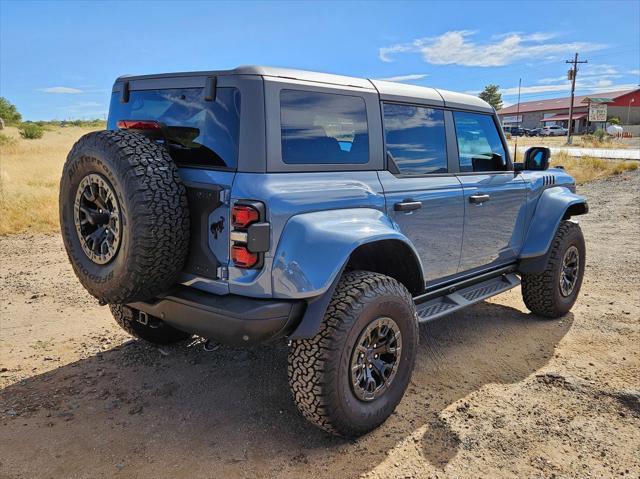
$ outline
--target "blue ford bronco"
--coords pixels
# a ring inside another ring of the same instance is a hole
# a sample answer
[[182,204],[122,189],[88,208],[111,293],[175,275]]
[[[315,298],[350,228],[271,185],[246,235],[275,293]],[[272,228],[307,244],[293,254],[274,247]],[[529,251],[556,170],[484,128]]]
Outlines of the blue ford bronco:
[[108,304],[118,324],[133,335],[157,344],[176,342],[195,335],[229,345],[250,345],[283,338],[289,342],[288,376],[294,399],[305,418],[330,433],[352,437],[366,433],[384,422],[400,401],[409,382],[416,356],[419,323],[433,320],[520,285],[525,304],[535,315],[556,319],[571,310],[580,289],[585,266],[585,241],[574,217],[588,212],[586,199],[575,194],[575,181],[561,168],[549,168],[549,149],[534,147],[526,152],[523,163],[513,163],[494,108],[476,97],[437,89],[304,71],[252,66],[232,70],[120,77],[113,86],[107,130],[84,135],[69,152],[60,184],[60,226],[70,261],[82,285],[103,304]]

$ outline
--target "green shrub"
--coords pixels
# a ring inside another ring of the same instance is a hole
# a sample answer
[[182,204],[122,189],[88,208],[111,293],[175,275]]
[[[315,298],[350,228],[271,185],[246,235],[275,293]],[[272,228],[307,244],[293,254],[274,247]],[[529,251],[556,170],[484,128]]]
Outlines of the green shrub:
[[7,146],[12,145],[16,143],[16,139],[12,137],[2,133],[0,133],[0,146]]
[[603,141],[607,134],[606,133],[604,130],[599,128],[600,129],[595,130],[593,134],[593,135],[597,141]]
[[23,123],[19,128],[19,132],[23,139],[40,139],[44,134],[44,128],[34,123]]

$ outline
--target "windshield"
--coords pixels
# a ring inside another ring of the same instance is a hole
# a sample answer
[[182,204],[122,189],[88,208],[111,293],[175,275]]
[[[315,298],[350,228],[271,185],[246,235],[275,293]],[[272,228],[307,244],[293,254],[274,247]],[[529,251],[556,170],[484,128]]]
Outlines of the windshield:
[[240,94],[236,88],[217,88],[215,102],[203,101],[203,88],[191,88],[187,89],[174,89],[131,91],[129,101],[125,103],[120,103],[120,94],[116,92],[112,97],[108,123],[108,129],[116,130],[118,120],[153,120],[162,124],[162,139],[156,140],[166,143],[173,159],[177,164],[229,169],[235,169],[237,165],[240,105]]

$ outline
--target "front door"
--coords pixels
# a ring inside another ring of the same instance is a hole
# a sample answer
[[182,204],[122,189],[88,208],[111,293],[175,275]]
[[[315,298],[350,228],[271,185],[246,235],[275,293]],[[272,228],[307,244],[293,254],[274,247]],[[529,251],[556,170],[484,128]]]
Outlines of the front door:
[[459,178],[463,189],[465,213],[463,241],[459,272],[500,265],[515,261],[523,242],[524,232],[524,211],[526,196],[526,186],[524,180],[512,170],[497,126],[492,115],[456,111],[454,115],[460,166]]
[[392,103],[383,103],[386,150],[390,171],[379,172],[379,177],[384,190],[388,214],[413,244],[419,255],[427,282],[456,273],[460,258],[464,216],[463,190],[459,179],[449,171],[443,109]]

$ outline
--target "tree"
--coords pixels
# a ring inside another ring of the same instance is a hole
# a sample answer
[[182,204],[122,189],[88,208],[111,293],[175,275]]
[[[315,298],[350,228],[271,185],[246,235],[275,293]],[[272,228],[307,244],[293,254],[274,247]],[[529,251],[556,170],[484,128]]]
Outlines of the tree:
[[500,94],[499,90],[499,86],[494,84],[490,84],[485,86],[484,90],[479,94],[479,98],[483,99],[497,110],[501,109],[503,105],[501,92]]
[[621,124],[621,122],[620,118],[616,117],[609,117],[607,121],[608,121],[609,124],[613,125],[617,125]]
[[16,107],[5,98],[0,96],[0,116],[4,121],[7,125],[20,123],[22,117],[21,116]]

